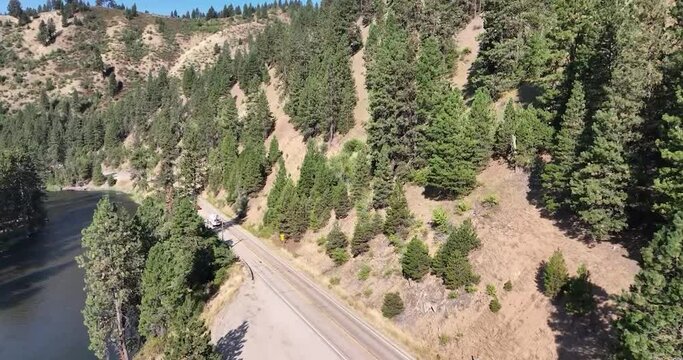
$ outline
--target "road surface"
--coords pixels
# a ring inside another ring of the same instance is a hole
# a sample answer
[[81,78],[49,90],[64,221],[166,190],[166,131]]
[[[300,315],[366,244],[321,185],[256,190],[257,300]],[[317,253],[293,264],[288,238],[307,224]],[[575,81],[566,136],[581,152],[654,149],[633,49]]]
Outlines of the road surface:
[[[289,315],[277,310],[275,317],[290,316],[292,320],[272,319],[275,323],[279,322],[287,325],[282,327],[281,331],[303,335],[309,334],[309,338],[303,340],[304,348],[293,351],[283,343],[284,349],[276,349],[280,344],[267,341],[261,344],[250,344],[248,336],[241,355],[248,360],[249,354],[267,355],[263,347],[270,348],[271,354],[265,358],[282,359],[299,359],[303,358],[322,359],[360,359],[405,360],[414,358],[396,344],[373,328],[326,290],[317,284],[305,274],[291,266],[288,262],[263,244],[260,240],[239,226],[231,224],[222,233],[224,240],[233,242],[233,250],[254,274],[254,282],[248,286],[246,292],[258,297],[277,297],[276,303],[284,303],[283,309],[290,310]],[[205,218],[212,213],[227,219],[223,214],[201,197],[198,202],[201,208],[200,214]],[[252,312],[256,309],[248,309],[249,305],[234,304],[230,306],[244,307],[240,312]],[[254,299],[253,307],[260,303],[263,308],[265,299]],[[301,323],[301,327],[292,329],[292,324]],[[297,339],[281,341],[287,344]],[[252,324],[250,328],[255,328],[257,324]]]

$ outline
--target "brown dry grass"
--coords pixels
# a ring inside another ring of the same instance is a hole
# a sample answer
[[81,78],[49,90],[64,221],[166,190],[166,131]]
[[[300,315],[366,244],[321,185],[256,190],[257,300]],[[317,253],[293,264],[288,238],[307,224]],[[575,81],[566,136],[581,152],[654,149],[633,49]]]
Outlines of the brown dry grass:
[[218,291],[206,304],[200,316],[200,317],[207,325],[210,328],[219,312],[230,303],[245,280],[244,269],[242,263],[237,263],[230,268],[227,280],[225,280]]
[[289,117],[284,110],[284,104],[279,91],[279,83],[274,69],[269,69],[270,83],[265,86],[265,91],[271,113],[273,114],[276,122],[274,131],[266,141],[269,142],[273,136],[277,137],[279,146],[284,160],[287,171],[291,176],[294,181],[298,180],[301,165],[306,152],[306,145],[302,136],[294,127],[291,123]]

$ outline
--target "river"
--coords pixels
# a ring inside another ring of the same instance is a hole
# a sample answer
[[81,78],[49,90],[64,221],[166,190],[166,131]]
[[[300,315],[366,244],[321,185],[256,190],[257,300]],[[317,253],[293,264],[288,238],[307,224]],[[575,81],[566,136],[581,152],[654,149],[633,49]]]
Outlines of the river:
[[[78,192],[65,191],[48,193],[45,205],[49,222],[41,230],[26,240],[16,243],[0,254],[0,359],[22,360],[65,359],[75,360],[96,358],[88,348],[88,338],[81,311],[85,302],[83,271],[76,266],[75,257],[81,253],[81,230],[90,224],[96,204],[105,193],[97,192]],[[121,193],[109,193],[112,200],[131,210],[137,205]]]

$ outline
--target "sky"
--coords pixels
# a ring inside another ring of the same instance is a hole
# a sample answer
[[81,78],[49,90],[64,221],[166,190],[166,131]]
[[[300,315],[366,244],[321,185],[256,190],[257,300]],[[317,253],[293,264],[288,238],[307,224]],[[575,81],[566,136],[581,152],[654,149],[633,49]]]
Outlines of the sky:
[[[184,0],[116,0],[117,4],[123,4],[129,7],[135,2],[139,11],[148,11],[152,13],[164,15],[169,15],[172,10],[177,10],[179,14],[183,14],[187,11],[197,8],[205,12],[211,5],[217,10],[222,9],[225,4],[242,5],[245,3],[251,3],[255,5],[259,3],[269,2],[272,3],[272,0],[221,0],[194,0],[190,1]],[[37,7],[38,5],[45,4],[47,0],[21,0],[22,7]],[[0,0],[0,13],[6,13],[8,0]],[[93,4],[95,0],[86,0]]]

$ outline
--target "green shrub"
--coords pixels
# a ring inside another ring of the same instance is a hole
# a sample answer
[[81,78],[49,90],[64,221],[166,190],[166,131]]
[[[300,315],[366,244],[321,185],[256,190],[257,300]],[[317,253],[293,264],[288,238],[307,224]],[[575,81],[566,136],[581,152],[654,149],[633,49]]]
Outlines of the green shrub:
[[431,222],[433,227],[445,233],[448,229],[448,216],[445,210],[441,207],[438,207],[433,210],[432,215],[432,220]]
[[450,291],[448,294],[448,299],[456,299],[458,296],[458,292],[456,291]]
[[489,308],[491,312],[496,313],[501,309],[501,305],[498,299],[499,298],[494,298],[490,301],[489,306]]
[[450,336],[446,334],[440,334],[438,337],[440,346],[444,346],[447,345],[450,341]]
[[427,185],[427,177],[429,172],[429,168],[425,167],[425,168],[415,170],[411,170],[408,176],[409,181],[415,185],[423,187]]
[[576,315],[583,315],[589,312],[595,308],[595,301],[592,292],[592,286],[589,279],[590,273],[582,263],[577,271],[577,276],[569,279],[566,286],[567,290],[566,292],[567,300],[565,304],[565,308],[567,312]]
[[340,284],[340,278],[338,277],[331,277],[329,283],[330,281],[330,285],[335,286]]
[[548,262],[543,265],[543,276],[544,294],[549,297],[553,298],[559,295],[566,284],[568,279],[568,274],[566,264],[562,252],[558,250],[556,250],[551,257]]
[[470,204],[466,202],[463,200],[464,201],[460,201],[456,206],[456,212],[459,214],[463,214],[468,211],[472,209],[471,208]]
[[499,205],[499,201],[496,195],[494,194],[490,194],[482,200],[482,204],[483,206],[491,208],[496,206]]
[[322,236],[318,238],[316,242],[318,246],[325,246],[327,242],[327,238],[326,236]]
[[492,284],[487,284],[486,287],[486,294],[494,298],[497,296],[495,286]]
[[404,309],[404,304],[400,296],[397,292],[390,292],[385,295],[382,308],[382,315],[390,319],[402,313]]
[[365,144],[361,141],[357,139],[351,139],[343,144],[343,152],[349,154],[351,154],[357,151],[359,151],[365,147]]
[[108,175],[107,178],[107,183],[109,186],[113,186],[116,185],[117,181],[115,177],[112,175]]
[[503,287],[505,291],[511,291],[512,289],[512,284],[510,280],[509,279],[506,283],[505,281],[504,287]]
[[335,264],[340,265],[344,263],[349,259],[349,255],[346,250],[348,244],[348,240],[345,234],[341,230],[338,224],[335,224],[333,228],[330,232],[327,237],[326,247],[326,251],[328,255],[335,263]]
[[408,243],[408,244],[404,253],[401,259],[402,272],[405,278],[419,281],[429,272],[432,259],[429,255],[427,247],[424,243],[415,237]]
[[388,236],[388,240],[390,244],[391,245],[395,247],[398,250],[402,249],[404,244],[402,239],[397,235],[395,234],[391,234],[393,235]]
[[371,270],[370,266],[366,264],[362,264],[357,275],[357,276],[360,281],[364,281],[368,279],[370,275]]
[[337,266],[341,265],[345,263],[349,260],[349,255],[347,251],[345,249],[341,248],[336,248],[327,253]]
[[366,288],[363,292],[363,294],[366,298],[372,295],[373,291],[371,288]]
[[467,284],[465,287],[465,291],[470,294],[473,293],[475,293],[477,290],[477,286],[474,284]]

